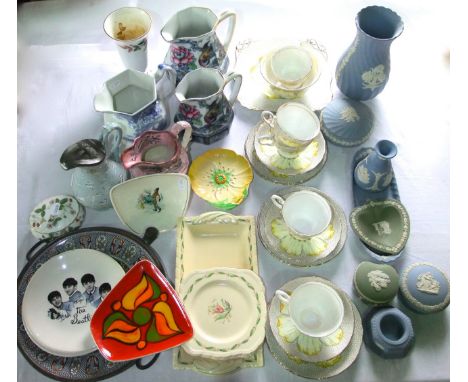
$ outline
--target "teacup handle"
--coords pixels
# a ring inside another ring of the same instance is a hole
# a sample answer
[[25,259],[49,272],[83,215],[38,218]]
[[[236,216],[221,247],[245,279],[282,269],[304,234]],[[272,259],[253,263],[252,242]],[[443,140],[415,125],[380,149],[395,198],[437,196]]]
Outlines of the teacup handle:
[[242,82],[242,75],[237,73],[232,72],[227,75],[224,81],[223,89],[229,84],[227,83],[233,82],[230,94],[227,98],[231,106],[232,106],[237,98]]
[[285,202],[285,200],[281,197],[275,194],[271,196],[271,200],[275,206],[281,210],[282,210],[283,206]]
[[213,29],[216,29],[219,25],[219,24],[225,20],[225,19],[230,18],[230,19],[227,32],[224,41],[222,43],[225,50],[227,52],[233,36],[234,30],[235,29],[237,16],[235,12],[231,11],[224,11],[219,15],[218,20],[215,25]]
[[262,120],[268,125],[268,134],[260,137],[258,137],[258,142],[263,145],[267,145],[271,146],[274,145],[274,141],[272,135],[271,129],[272,129],[274,125],[274,121],[275,117],[273,113],[269,111],[263,111],[261,115]]
[[118,125],[114,124],[105,124],[103,127],[101,141],[104,146],[106,154],[106,158],[109,158],[113,156],[114,151],[119,149],[122,141],[123,134],[122,130]]
[[276,289],[275,294],[280,300],[282,302],[287,305],[289,304],[291,297],[285,292],[281,290],[277,290]]
[[191,140],[192,136],[192,129],[191,124],[185,121],[180,121],[178,122],[173,124],[169,129],[169,131],[175,135],[177,138],[179,134],[179,133],[184,130],[184,134],[182,139],[181,144],[184,149],[187,148],[187,147]]

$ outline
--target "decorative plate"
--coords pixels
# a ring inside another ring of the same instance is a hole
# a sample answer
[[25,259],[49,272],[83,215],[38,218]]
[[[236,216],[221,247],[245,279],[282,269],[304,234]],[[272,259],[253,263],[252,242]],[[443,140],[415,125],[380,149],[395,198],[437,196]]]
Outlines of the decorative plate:
[[192,322],[194,327],[194,338],[181,346],[190,355],[199,356],[221,360],[247,356],[255,351],[264,341],[266,316],[265,289],[259,276],[250,270],[225,268],[214,268],[205,270],[193,272],[185,278],[180,287],[179,293]]
[[375,192],[369,191],[364,190],[357,185],[354,179],[354,170],[357,164],[374,150],[373,148],[362,148],[357,151],[354,156],[352,162],[352,174],[353,190],[354,206],[357,207],[365,204],[370,201],[380,201],[389,199],[400,200],[398,188],[395,176],[393,176],[390,185],[384,190],[379,192]]
[[124,361],[139,358],[166,350],[179,345],[189,340],[193,335],[192,325],[175,291],[154,264],[147,260],[143,260],[133,266],[109,294],[96,311],[91,321],[91,333],[102,355],[110,361]]
[[76,249],[62,253],[50,259],[39,268],[29,282],[24,294],[22,308],[23,323],[26,331],[33,342],[43,350],[54,355],[66,357],[75,357],[90,353],[97,348],[90,334],[89,329],[91,317],[104,296],[118,283],[125,273],[121,266],[114,260],[105,254],[92,249]]
[[[276,328],[273,332],[274,337],[286,353],[303,361],[312,362],[326,361],[342,353],[349,343],[352,337],[354,329],[354,315],[353,310],[348,298],[337,288],[332,283],[326,282],[325,284],[333,288],[340,296],[343,302],[344,308],[344,314],[342,324],[338,330],[330,335],[319,339],[302,334],[296,327],[289,315],[288,307],[284,304],[275,296],[270,303],[269,316],[270,326]],[[286,293],[291,293],[295,289],[291,287]]]
[[339,98],[334,98],[320,113],[321,129],[326,138],[332,143],[339,146],[348,147],[357,146],[365,142],[369,137],[372,131],[374,123],[374,116],[370,108],[365,104],[361,102],[349,99]]
[[249,186],[253,179],[253,173],[248,161],[242,156],[231,150],[225,149],[213,149],[207,151],[193,160],[188,172],[191,182],[193,191],[200,197],[215,207],[225,210],[229,210],[239,205],[247,197]]
[[[147,259],[155,263],[158,268],[165,274],[164,268],[157,254],[151,246],[138,237],[128,232],[119,229],[104,227],[95,227],[91,228],[80,229],[55,240],[38,250],[33,256],[29,256],[43,241],[35,245],[27,255],[28,262],[18,277],[17,294],[17,340],[18,348],[28,362],[41,373],[51,378],[62,381],[97,381],[118,374],[136,363],[134,361],[114,363],[106,360],[97,350],[79,357],[65,357],[55,356],[42,350],[29,338],[23,322],[22,309],[24,295],[27,285],[38,269],[50,259],[64,252],[82,248],[96,250],[106,254],[119,263],[125,272],[141,259]],[[140,367],[138,361],[136,366]]]
[[410,228],[410,222],[408,213],[405,208],[399,201],[389,199],[382,201],[371,201],[364,205],[354,208],[350,215],[350,223],[353,230],[362,242],[371,248],[391,255],[395,255],[401,252],[405,246],[409,236]]
[[286,174],[273,171],[266,166],[259,158],[255,149],[255,138],[258,126],[258,124],[255,128],[251,129],[246,140],[244,148],[246,156],[256,173],[265,179],[274,183],[289,185],[294,185],[303,183],[311,179],[321,171],[327,160],[327,148],[325,140],[323,148],[324,152],[321,161],[308,171],[292,174],[293,173]]
[[46,199],[37,204],[33,209],[30,215],[29,221],[31,233],[38,239],[48,239],[58,237],[79,228],[83,223],[85,216],[85,209],[73,196],[67,195],[57,195]]
[[[248,269],[258,274],[258,267],[255,222],[254,216],[235,216],[225,212],[210,212],[197,216],[180,218],[177,228],[175,284],[178,292],[182,280],[192,272],[217,267],[226,267],[238,269]],[[263,367],[263,346],[259,346],[257,350],[246,356],[240,358],[225,360],[216,360],[188,355],[181,346],[173,351],[173,367],[180,370],[187,369],[210,375],[219,375],[229,373],[241,368],[256,368]]]
[[320,265],[331,260],[341,252],[347,237],[347,228],[346,219],[343,210],[327,195],[318,189],[302,186],[296,186],[283,189],[277,190],[272,193],[280,196],[284,198],[290,194],[297,191],[308,190],[315,192],[327,200],[332,208],[332,223],[320,237],[315,237],[309,240],[298,240],[290,235],[282,218],[280,210],[274,205],[270,198],[271,194],[267,196],[262,206],[257,219],[257,225],[260,240],[269,253],[281,261],[290,265],[302,267]]
[[[362,343],[363,335],[363,329],[359,312],[348,296],[341,290],[340,295],[349,302],[352,307],[354,315],[354,327],[352,337],[348,345],[344,351],[338,355],[328,360],[319,362],[307,362],[290,355],[285,352],[274,336],[275,326],[267,325],[266,332],[266,339],[270,350],[273,356],[279,364],[287,370],[302,377],[321,380],[335,376],[343,372],[353,364],[359,354]],[[293,288],[302,283],[318,280],[339,289],[330,282],[320,277],[313,276],[311,277],[305,277],[292,280],[280,288],[285,291],[289,288]]]
[[[303,103],[313,110],[318,110],[324,107],[333,97],[331,86],[332,82],[332,75],[328,63],[328,57],[325,48],[315,41],[311,39],[304,41],[288,41],[284,40],[256,41],[250,39],[238,43],[236,47],[236,61],[234,70],[243,75],[243,84],[240,90],[238,97],[239,102],[248,109],[264,111],[262,110],[276,111],[281,104],[292,101]],[[273,50],[290,45],[300,45],[307,44],[314,55],[321,74],[317,81],[305,91],[305,93],[298,98],[280,98],[282,93],[278,94],[278,89],[272,89],[271,85],[264,79],[261,73],[260,68],[263,57]]]
[[110,191],[110,196],[112,204],[120,220],[135,233],[142,235],[148,227],[155,227],[161,232],[167,231],[176,227],[177,219],[185,214],[187,208],[190,195],[190,180],[188,176],[183,174],[152,174],[135,178],[114,186]]
[[260,121],[255,128],[255,135],[254,144],[255,152],[259,160],[270,170],[274,173],[281,176],[293,176],[311,172],[321,163],[326,153],[326,145],[324,137],[320,132],[310,145],[295,158],[286,158],[280,155],[276,146],[261,144],[256,137],[267,135],[269,130],[268,124]]

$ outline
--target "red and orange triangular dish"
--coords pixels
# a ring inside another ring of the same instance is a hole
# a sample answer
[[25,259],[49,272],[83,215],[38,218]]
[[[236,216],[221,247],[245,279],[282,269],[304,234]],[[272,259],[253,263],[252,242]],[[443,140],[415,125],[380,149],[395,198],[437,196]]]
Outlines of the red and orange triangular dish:
[[108,294],[95,311],[90,326],[93,338],[103,356],[110,361],[125,361],[139,358],[175,347],[189,340],[193,335],[193,329],[187,314],[174,289],[154,264],[147,260],[143,260],[134,265]]

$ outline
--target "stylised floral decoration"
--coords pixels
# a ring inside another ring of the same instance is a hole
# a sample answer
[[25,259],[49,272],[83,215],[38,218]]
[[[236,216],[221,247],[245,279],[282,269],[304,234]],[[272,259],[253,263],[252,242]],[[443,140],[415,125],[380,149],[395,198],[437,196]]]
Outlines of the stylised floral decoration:
[[179,112],[181,117],[180,120],[184,120],[188,122],[192,125],[199,126],[203,125],[203,123],[201,119],[201,113],[196,107],[183,102],[179,104]]
[[146,50],[147,46],[147,40],[146,38],[137,44],[136,44],[117,45],[121,48],[126,50],[130,53],[135,52],[141,50]]
[[161,291],[156,282],[144,272],[139,282],[123,296],[121,300],[113,303],[112,308],[114,312],[107,316],[103,325],[103,338],[111,338],[126,344],[135,344],[139,350],[144,349],[148,342],[159,342],[175,335],[181,332],[174,319],[173,313],[170,307],[167,303],[167,295]]
[[286,341],[290,343],[295,342],[299,351],[307,355],[312,356],[320,353],[322,346],[334,346],[340,343],[344,337],[344,331],[340,328],[330,335],[320,338],[311,337],[303,334],[299,331],[290,316],[287,306],[281,303],[280,308],[281,313],[277,319],[278,334]]
[[[40,207],[34,210],[32,216],[31,215],[32,224],[31,224],[33,228],[39,228],[41,225],[46,224],[46,228],[49,229],[56,227],[59,222],[63,218],[67,218],[67,212],[71,215],[76,215],[77,211],[73,207],[73,199],[65,197],[61,199],[57,198],[48,200],[49,207],[45,203]],[[51,209],[53,211],[54,207],[56,210],[56,212],[49,212],[49,215],[46,220],[47,209]],[[79,222],[79,216],[74,220]]]
[[381,64],[365,72],[361,75],[362,81],[362,85],[363,89],[368,89],[373,90],[378,87],[384,84],[386,80],[385,67]]
[[225,149],[214,149],[208,151],[194,160],[189,170],[188,174],[192,183],[192,188],[196,194],[210,203],[219,208],[228,210],[234,208],[244,200],[248,193],[248,188],[253,178],[253,172],[247,160],[233,151]]
[[380,270],[373,270],[367,274],[368,279],[371,286],[377,291],[379,291],[387,288],[390,283],[391,285],[391,280],[389,276],[384,272]]
[[335,232],[332,224],[330,224],[324,232],[309,239],[300,239],[292,235],[289,229],[283,219],[277,218],[272,221],[271,228],[273,235],[279,239],[281,248],[290,255],[295,256],[299,256],[303,255],[308,256],[318,256],[325,251],[328,246],[328,241],[334,236]]
[[369,173],[366,167],[362,166],[359,166],[357,169],[357,174],[358,178],[361,182],[365,184],[369,183]]
[[215,321],[220,321],[223,323],[226,321],[230,321],[231,317],[231,312],[232,308],[230,303],[226,300],[222,298],[218,301],[219,300],[214,300],[213,302],[208,308],[209,313],[213,316]]
[[183,46],[171,45],[170,50],[171,53],[170,58],[172,62],[178,65],[187,65],[189,69],[193,70],[198,67],[194,61],[194,56],[192,52],[187,48]]

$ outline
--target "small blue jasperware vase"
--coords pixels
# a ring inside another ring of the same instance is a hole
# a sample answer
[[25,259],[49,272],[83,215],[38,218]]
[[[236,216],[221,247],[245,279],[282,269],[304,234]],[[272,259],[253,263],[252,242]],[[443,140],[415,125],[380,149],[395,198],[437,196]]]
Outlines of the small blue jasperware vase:
[[402,33],[404,25],[399,15],[387,8],[380,6],[370,6],[361,10],[356,17],[357,32],[354,41],[344,53],[338,62],[335,75],[338,88],[349,98],[357,100],[368,100],[377,96],[384,88],[389,79],[390,67],[390,47],[392,42]]
[[393,171],[391,163],[391,159],[397,155],[397,148],[395,144],[388,140],[380,140],[376,145],[372,152],[357,164],[354,171],[354,178],[357,185],[361,188],[368,191],[379,192],[385,190],[390,184],[393,178]]

